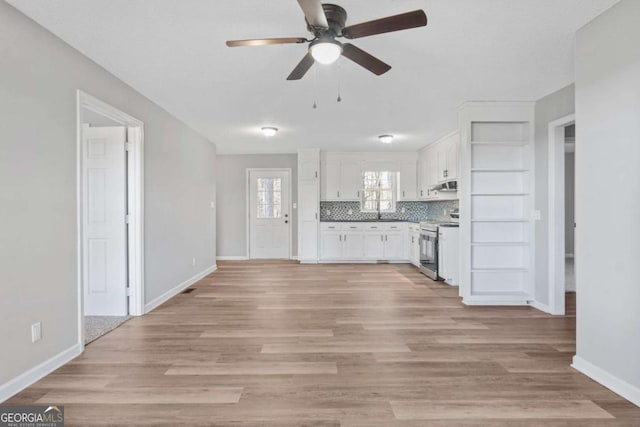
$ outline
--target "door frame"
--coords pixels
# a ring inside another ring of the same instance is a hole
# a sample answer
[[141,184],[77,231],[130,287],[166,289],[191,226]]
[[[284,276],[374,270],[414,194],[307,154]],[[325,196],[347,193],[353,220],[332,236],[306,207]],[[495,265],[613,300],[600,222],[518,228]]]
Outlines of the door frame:
[[548,190],[549,194],[548,201],[549,218],[548,223],[548,269],[549,303],[550,313],[556,315],[565,315],[565,310],[565,225],[565,170],[564,163],[565,149],[564,144],[565,140],[564,131],[565,127],[575,123],[575,114],[571,114],[548,123]]
[[292,168],[246,168],[246,180],[245,178],[246,187],[245,191],[246,195],[246,212],[245,216],[246,220],[246,258],[251,260],[250,245],[250,223],[251,219],[250,208],[250,183],[251,185],[250,176],[251,172],[286,172],[288,176],[289,186],[288,192],[289,196],[289,216],[290,220],[288,225],[289,227],[289,248],[288,252],[289,254],[288,259],[292,259],[292,246],[293,238],[292,234],[293,230],[292,226],[293,222],[292,205],[293,207],[292,190]]
[[81,90],[77,90],[77,139],[76,143],[77,159],[77,262],[78,320],[78,337],[79,345],[84,349],[84,320],[83,247],[84,234],[83,225],[83,205],[84,201],[82,195],[83,182],[82,173],[83,168],[82,135],[82,125],[84,121],[84,110],[90,110],[126,127],[128,136],[127,181],[127,201],[129,220],[127,246],[128,252],[129,314],[135,316],[144,315],[144,196],[144,123],[103,101]]

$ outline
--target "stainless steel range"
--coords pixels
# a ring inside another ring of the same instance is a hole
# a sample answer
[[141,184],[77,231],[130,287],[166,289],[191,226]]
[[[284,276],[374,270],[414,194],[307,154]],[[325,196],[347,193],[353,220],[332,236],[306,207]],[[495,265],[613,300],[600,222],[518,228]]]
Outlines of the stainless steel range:
[[424,274],[434,280],[438,280],[438,223],[430,222],[420,222],[420,265],[419,270]]
[[438,241],[439,227],[455,227],[459,226],[459,211],[456,209],[450,214],[451,222],[433,221],[426,221],[420,222],[420,265],[419,270],[424,274],[434,280],[439,280],[438,269],[439,258],[438,260],[439,245]]

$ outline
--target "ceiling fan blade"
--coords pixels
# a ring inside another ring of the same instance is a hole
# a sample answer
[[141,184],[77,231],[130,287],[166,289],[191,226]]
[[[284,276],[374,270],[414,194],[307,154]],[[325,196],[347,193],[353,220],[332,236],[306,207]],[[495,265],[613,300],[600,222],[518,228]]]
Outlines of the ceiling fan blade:
[[264,39],[258,39],[236,40],[227,41],[226,44],[228,47],[249,46],[275,45],[280,44],[295,44],[307,42],[306,38],[268,38]]
[[414,11],[353,25],[343,28],[342,35],[349,39],[354,39],[379,34],[419,27],[427,25],[427,17],[423,9]]
[[343,50],[342,55],[377,75],[382,75],[391,69],[392,67],[359,48],[349,43],[345,43],[343,46]]
[[303,11],[307,21],[312,27],[316,27],[329,28],[328,22],[322,6],[321,0],[298,0],[298,2]]
[[311,68],[315,62],[310,52],[308,52],[298,65],[294,69],[291,73],[287,78],[287,80],[300,80],[307,72]]

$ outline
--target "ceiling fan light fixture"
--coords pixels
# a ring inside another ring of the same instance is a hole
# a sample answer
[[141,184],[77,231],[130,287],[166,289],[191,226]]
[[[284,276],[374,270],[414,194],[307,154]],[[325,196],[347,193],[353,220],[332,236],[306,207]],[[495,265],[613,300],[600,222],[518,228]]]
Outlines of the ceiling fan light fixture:
[[312,42],[309,48],[312,56],[316,62],[326,65],[333,63],[339,58],[343,50],[342,45],[338,42],[329,38],[323,38],[313,42]]
[[379,141],[384,144],[389,144],[393,142],[394,138],[394,136],[389,134],[386,134],[378,136]]
[[261,130],[264,136],[266,137],[270,137],[275,136],[278,131],[278,128],[274,127],[262,127]]

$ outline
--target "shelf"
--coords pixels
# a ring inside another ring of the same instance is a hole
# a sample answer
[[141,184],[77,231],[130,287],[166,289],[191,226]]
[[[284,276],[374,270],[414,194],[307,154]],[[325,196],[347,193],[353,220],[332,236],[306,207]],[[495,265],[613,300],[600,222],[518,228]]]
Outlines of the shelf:
[[485,219],[479,218],[477,219],[472,219],[471,222],[476,222],[497,223],[505,223],[522,222],[524,223],[529,222],[529,219],[521,218],[515,218],[493,219],[489,218]]
[[490,273],[511,272],[527,272],[530,270],[527,268],[508,268],[504,267],[506,268],[476,268],[471,270],[472,273]]
[[520,247],[525,247],[529,245],[529,243],[527,242],[475,242],[471,243],[472,246],[499,247],[507,247],[511,246]]
[[471,196],[527,196],[530,194],[528,193],[471,193]]
[[529,172],[529,169],[520,169],[516,168],[512,169],[503,169],[481,168],[473,168],[472,167],[471,172],[488,173],[516,173]]
[[472,146],[473,145],[484,146],[501,146],[514,147],[525,146],[529,144],[529,141],[471,141]]

